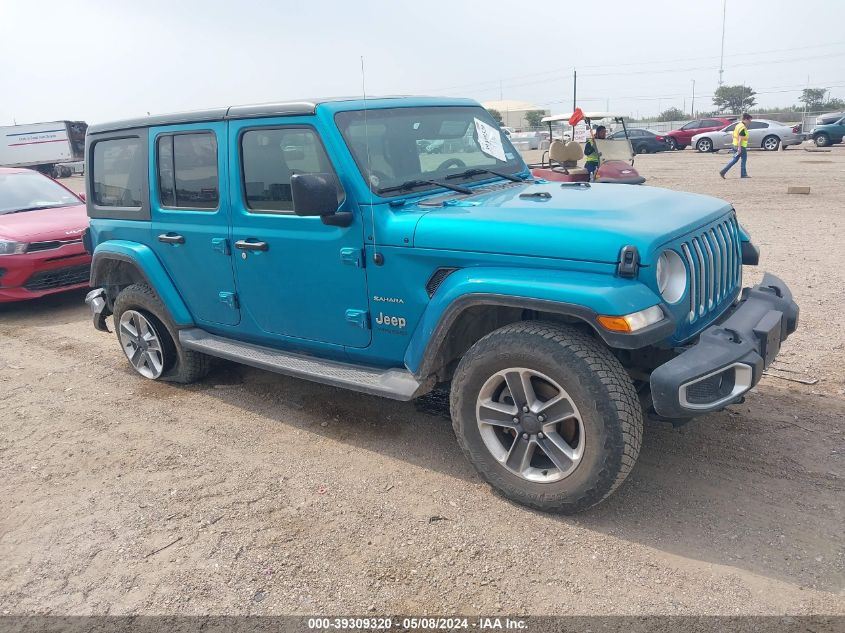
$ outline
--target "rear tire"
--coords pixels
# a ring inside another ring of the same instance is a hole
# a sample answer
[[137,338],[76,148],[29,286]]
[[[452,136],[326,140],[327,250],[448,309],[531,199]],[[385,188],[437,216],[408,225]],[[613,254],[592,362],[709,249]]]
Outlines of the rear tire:
[[573,328],[545,322],[521,322],[498,329],[477,342],[463,357],[453,377],[450,402],[453,426],[459,444],[482,478],[509,499],[536,509],[566,513],[580,512],[604,500],[625,481],[637,458],[642,438],[642,411],[633,383],[616,357],[589,335]]
[[702,138],[697,141],[696,146],[697,151],[703,153],[708,153],[713,151],[713,143],[711,139],[707,138]]
[[636,153],[641,154],[648,154],[649,150],[648,146],[644,145],[641,145],[638,149]]
[[[146,284],[133,284],[120,291],[114,303],[114,321],[117,337],[133,369],[141,375],[149,379],[167,381],[185,384],[195,382],[205,377],[210,369],[212,360],[209,356],[190,350],[183,349],[178,342],[178,331],[161,301],[152,289]],[[151,331],[149,340],[158,341],[154,362],[136,364],[130,356],[130,352],[138,347],[132,341],[132,330],[138,331],[136,324]],[[125,314],[132,319],[124,329],[122,321]]]
[[773,135],[769,135],[764,138],[761,145],[762,148],[767,151],[777,151],[779,147],[781,142],[779,137]]

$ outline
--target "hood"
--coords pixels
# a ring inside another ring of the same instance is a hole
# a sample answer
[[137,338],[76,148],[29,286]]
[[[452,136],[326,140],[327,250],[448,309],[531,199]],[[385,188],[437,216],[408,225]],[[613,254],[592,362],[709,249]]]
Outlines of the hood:
[[[643,257],[665,243],[717,219],[731,211],[731,205],[723,200],[703,195],[678,192],[655,187],[613,184],[593,184],[589,187],[575,187],[549,183],[511,187],[498,191],[466,197],[462,203],[475,206],[443,206],[425,213],[418,222],[414,236],[414,247],[545,257],[613,263],[617,262],[622,245],[635,245]],[[547,192],[551,198],[521,198],[519,194]]]
[[59,240],[63,241],[81,238],[83,230],[88,227],[88,218],[85,204],[49,209],[44,209],[0,215],[0,238],[24,242],[48,241]]

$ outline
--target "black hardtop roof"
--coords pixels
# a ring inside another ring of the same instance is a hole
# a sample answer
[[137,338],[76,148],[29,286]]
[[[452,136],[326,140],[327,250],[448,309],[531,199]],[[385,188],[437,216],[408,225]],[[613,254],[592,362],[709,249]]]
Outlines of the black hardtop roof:
[[[88,134],[95,134],[137,128],[174,124],[219,121],[223,120],[283,116],[307,115],[314,114],[318,105],[331,102],[362,101],[362,96],[311,99],[220,107],[193,111],[164,114],[93,124],[88,127]],[[409,96],[379,96],[367,98],[368,102],[387,99],[407,99]],[[438,100],[466,103],[465,99],[438,98]]]

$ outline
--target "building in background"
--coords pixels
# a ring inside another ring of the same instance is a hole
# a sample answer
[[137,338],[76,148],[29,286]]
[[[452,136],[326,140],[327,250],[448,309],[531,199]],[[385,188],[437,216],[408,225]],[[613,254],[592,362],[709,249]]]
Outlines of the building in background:
[[483,102],[482,105],[489,110],[496,110],[501,114],[503,126],[523,130],[529,127],[528,123],[525,118],[526,113],[533,111],[541,111],[544,117],[549,114],[549,110],[540,107],[528,102],[511,100],[501,100]]

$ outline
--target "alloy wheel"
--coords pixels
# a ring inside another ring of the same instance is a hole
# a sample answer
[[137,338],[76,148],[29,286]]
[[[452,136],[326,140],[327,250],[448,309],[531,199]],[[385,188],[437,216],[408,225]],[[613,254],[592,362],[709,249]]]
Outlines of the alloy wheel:
[[127,310],[121,315],[118,327],[118,334],[122,348],[130,362],[137,372],[146,378],[155,379],[161,376],[164,368],[164,354],[161,341],[152,323],[140,312],[133,310]]
[[551,378],[535,370],[524,368],[510,368],[498,372],[487,380],[479,392],[476,407],[476,418],[481,437],[486,447],[495,459],[512,473],[525,480],[540,483],[552,483],[568,477],[576,468],[584,455],[585,438],[583,422],[577,407],[567,391]]
[[773,151],[778,149],[779,143],[778,139],[774,137],[767,137],[764,142],[764,148],[768,151]]

